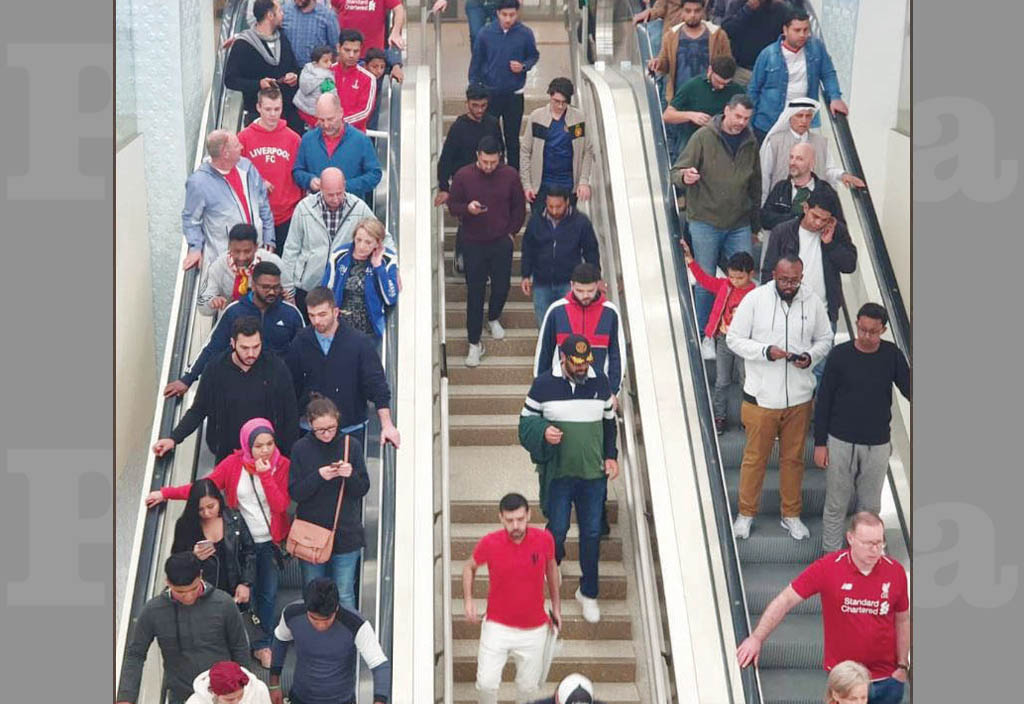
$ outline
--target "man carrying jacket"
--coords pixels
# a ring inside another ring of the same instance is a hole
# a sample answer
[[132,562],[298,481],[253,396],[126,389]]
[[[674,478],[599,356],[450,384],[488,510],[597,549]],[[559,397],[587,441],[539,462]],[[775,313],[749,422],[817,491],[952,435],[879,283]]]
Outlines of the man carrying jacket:
[[802,499],[803,457],[811,415],[815,382],[811,367],[826,358],[832,345],[833,335],[824,304],[810,288],[802,286],[804,264],[796,255],[785,255],[777,261],[773,274],[774,281],[763,284],[746,295],[736,310],[726,338],[729,348],[746,361],[741,420],[746,430],[746,442],[740,471],[739,512],[732,527],[737,539],[748,539],[753,521],[758,511],[766,467],[776,436],[779,440],[779,462],[782,527],[796,540],[807,538],[811,534],[800,518]]
[[211,132],[206,139],[206,148],[210,158],[187,178],[185,190],[185,202],[182,214],[182,229],[189,248],[182,267],[186,270],[194,266],[201,266],[204,254],[212,261],[227,253],[229,229],[240,222],[252,225],[261,231],[264,246],[273,251],[276,243],[274,221],[268,198],[266,183],[252,163],[242,156],[242,145],[238,138],[228,130],[218,129]]
[[543,213],[529,220],[522,243],[521,271],[522,277],[521,287],[524,294],[532,296],[536,321],[539,329],[550,305],[569,293],[572,271],[583,261],[599,267],[600,256],[597,240],[590,219],[572,206],[570,192],[567,188],[556,186],[547,191]]
[[498,22],[488,24],[478,34],[472,48],[472,57],[469,69],[469,82],[484,84],[491,92],[488,112],[501,120],[504,134],[508,165],[518,170],[520,161],[520,145],[519,136],[524,108],[524,95],[526,75],[540,59],[533,32],[519,21],[519,0],[501,0],[497,7]]
[[173,449],[208,419],[206,434],[207,444],[218,463],[239,447],[241,427],[253,417],[269,419],[276,430],[275,440],[282,453],[287,456],[298,434],[298,417],[293,385],[290,373],[282,360],[272,353],[263,349],[263,338],[259,318],[242,317],[232,321],[230,348],[212,360],[204,374],[192,405],[179,421],[168,438],[162,438],[154,444],[153,451],[158,457]]
[[180,552],[169,556],[164,565],[168,589],[145,603],[136,621],[130,641],[127,645],[118,688],[115,698],[117,704],[137,704],[146,657],[154,637],[158,642],[163,660],[164,679],[169,690],[169,704],[183,704],[193,692],[193,681],[217,662],[228,660],[245,665],[250,663],[248,640],[241,616],[232,597],[202,579],[200,562],[192,552]]
[[202,374],[208,363],[228,349],[234,322],[242,317],[253,317],[260,321],[264,340],[269,350],[280,356],[284,355],[297,331],[304,326],[301,314],[293,304],[282,298],[281,271],[274,263],[262,261],[253,268],[252,289],[249,293],[228,305],[224,310],[207,343],[194,362],[180,379],[167,385],[164,391],[165,396],[180,396]]
[[306,300],[311,325],[294,338],[286,358],[294,381],[294,393],[304,409],[312,392],[316,392],[332,400],[341,412],[339,433],[351,434],[365,446],[367,404],[372,400],[381,424],[381,443],[390,442],[397,448],[400,444],[400,435],[392,421],[390,409],[391,394],[373,339],[340,321],[333,291],[323,286],[317,286],[310,291]]

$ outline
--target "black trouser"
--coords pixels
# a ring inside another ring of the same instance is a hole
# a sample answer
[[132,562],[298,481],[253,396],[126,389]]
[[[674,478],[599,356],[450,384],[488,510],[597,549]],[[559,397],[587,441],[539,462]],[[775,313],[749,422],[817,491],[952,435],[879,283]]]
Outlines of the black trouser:
[[295,304],[302,316],[306,325],[310,325],[306,304],[306,299],[307,293],[305,290],[301,289],[296,286],[295,291]]
[[471,344],[479,344],[481,335],[485,287],[489,277],[491,289],[488,311],[488,321],[499,320],[509,292],[512,262],[513,242],[511,237],[506,236],[490,243],[463,242],[463,255],[466,281],[468,286],[467,301],[467,327],[468,339]]
[[285,242],[286,242],[290,227],[290,219],[289,219],[275,226],[275,252],[279,257],[283,254]]
[[491,94],[487,112],[501,120],[505,143],[507,164],[519,170],[520,132],[524,110],[524,94],[506,93]]

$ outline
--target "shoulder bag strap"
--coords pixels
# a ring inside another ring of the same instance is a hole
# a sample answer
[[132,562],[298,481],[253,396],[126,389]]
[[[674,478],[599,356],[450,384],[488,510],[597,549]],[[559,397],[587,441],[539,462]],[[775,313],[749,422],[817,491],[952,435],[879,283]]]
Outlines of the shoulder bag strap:
[[[336,531],[345,489],[345,480],[343,477],[341,487],[339,491],[339,495],[332,530],[332,535]],[[343,461],[348,464],[349,458],[350,436],[346,434],[345,436],[344,453]]]
[[253,475],[244,469],[242,471],[248,474],[250,481],[252,485],[253,491],[261,512],[267,524],[268,529],[272,534],[271,522],[267,514],[259,497],[257,487]]

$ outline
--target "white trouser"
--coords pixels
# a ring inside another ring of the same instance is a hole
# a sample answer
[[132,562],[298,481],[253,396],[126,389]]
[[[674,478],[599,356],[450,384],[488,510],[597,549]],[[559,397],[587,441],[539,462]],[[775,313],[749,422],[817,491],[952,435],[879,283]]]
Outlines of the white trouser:
[[476,686],[479,704],[497,704],[502,671],[510,654],[516,663],[516,700],[521,704],[532,700],[539,687],[543,664],[543,655],[549,629],[547,625],[531,629],[520,629],[493,622],[485,619],[482,624],[478,655]]

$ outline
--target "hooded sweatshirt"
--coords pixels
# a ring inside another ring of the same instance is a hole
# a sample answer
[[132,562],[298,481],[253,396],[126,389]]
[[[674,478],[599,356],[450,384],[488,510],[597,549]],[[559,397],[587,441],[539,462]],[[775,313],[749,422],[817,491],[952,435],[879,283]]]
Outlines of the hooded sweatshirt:
[[[242,670],[249,680],[243,688],[243,695],[237,704],[271,704],[270,694],[266,684],[257,678],[254,674],[243,667]],[[208,670],[198,675],[193,682],[193,695],[187,699],[186,704],[214,704],[214,696],[210,691],[210,676]]]
[[376,102],[377,84],[376,77],[361,65],[346,67],[343,63],[337,62],[333,69],[336,88],[343,110],[345,122],[364,133],[366,129],[366,123],[373,111]]
[[182,213],[182,229],[190,250],[202,252],[208,262],[227,253],[228,233],[235,224],[250,222],[261,233],[263,244],[275,244],[274,218],[270,206],[265,181],[253,164],[246,157],[241,157],[235,167],[238,171],[246,193],[245,209],[226,178],[207,159],[187,178],[185,190],[185,203]]
[[290,72],[298,76],[300,69],[284,32],[276,31],[273,41],[269,41],[253,29],[247,29],[237,35],[228,55],[224,70],[224,83],[226,87],[243,93],[243,108],[251,114],[255,114],[257,97],[262,77],[277,79],[283,98],[283,116],[293,128],[299,129],[297,112],[292,101],[298,85],[286,85],[278,80]]
[[535,376],[540,377],[546,370],[559,375],[561,367],[558,349],[570,334],[584,335],[591,345],[594,358],[592,367],[598,369],[607,377],[612,393],[617,394],[620,388],[624,367],[623,352],[625,345],[618,309],[601,293],[587,306],[581,305],[571,290],[565,297],[552,304],[541,324],[534,361]]
[[[311,116],[315,115],[315,105],[320,96],[329,92],[337,93],[333,71],[329,68],[324,68],[313,62],[308,62],[303,68],[299,78],[299,89],[296,93],[293,102],[299,110]],[[313,126],[317,125],[314,119]]]
[[250,160],[263,178],[272,188],[268,195],[269,204],[273,214],[274,224],[278,225],[290,219],[297,203],[303,196],[303,192],[294,181],[292,171],[301,139],[299,135],[288,126],[283,118],[272,131],[265,128],[258,119],[237,134],[243,148],[243,156]]
[[137,702],[145,660],[153,638],[157,640],[162,654],[165,679],[168,687],[175,696],[183,700],[191,695],[193,683],[198,676],[219,661],[232,660],[244,666],[250,662],[248,640],[240,613],[232,597],[203,581],[203,591],[195,603],[187,606],[173,599],[167,589],[149,600],[142,609],[134,625],[131,639],[126,647],[116,701]]

